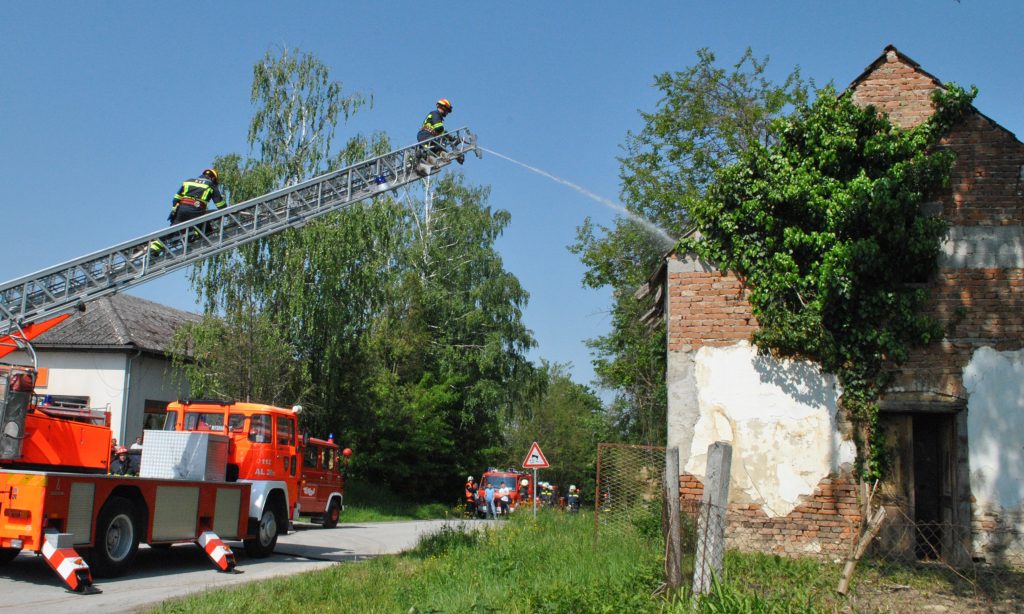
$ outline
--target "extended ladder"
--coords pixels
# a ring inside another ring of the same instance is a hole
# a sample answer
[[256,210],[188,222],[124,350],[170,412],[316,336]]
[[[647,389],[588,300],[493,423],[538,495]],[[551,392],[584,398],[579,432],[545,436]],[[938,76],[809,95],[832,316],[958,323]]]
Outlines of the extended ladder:
[[[422,179],[425,146],[433,145],[436,150],[448,145],[447,152],[430,156],[429,174],[436,172],[457,158],[471,152],[481,157],[475,136],[465,127],[445,135],[400,149],[262,196],[76,259],[0,285],[0,333],[12,332],[23,326],[68,311],[96,298],[132,287],[222,252],[288,228],[297,228],[322,215]],[[157,238],[167,247],[158,257],[147,248]]]

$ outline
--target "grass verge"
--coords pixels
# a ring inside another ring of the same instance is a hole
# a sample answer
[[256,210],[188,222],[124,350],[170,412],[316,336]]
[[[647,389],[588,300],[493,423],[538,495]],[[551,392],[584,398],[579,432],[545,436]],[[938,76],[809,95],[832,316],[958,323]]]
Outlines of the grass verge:
[[458,516],[459,512],[439,503],[417,503],[396,495],[385,488],[374,484],[351,480],[346,484],[345,499],[345,509],[341,516],[341,522],[361,522],[440,519]]
[[1000,588],[979,601],[977,594],[956,596],[956,588],[941,579],[916,576],[922,585],[892,591],[894,581],[906,580],[866,565],[855,578],[853,595],[847,600],[834,593],[841,567],[808,559],[791,559],[771,555],[727,553],[723,577],[712,594],[692,605],[687,589],[671,597],[652,597],[662,584],[663,541],[642,522],[617,532],[603,532],[595,547],[592,515],[542,510],[536,522],[530,514],[519,514],[493,527],[480,524],[449,525],[426,537],[410,552],[288,577],[166,602],[156,611],[161,613],[198,612],[339,612],[425,614],[455,612],[516,614],[523,613],[722,613],[917,612],[923,604],[940,604],[945,612],[1014,612],[1024,596],[1020,574],[996,582]]

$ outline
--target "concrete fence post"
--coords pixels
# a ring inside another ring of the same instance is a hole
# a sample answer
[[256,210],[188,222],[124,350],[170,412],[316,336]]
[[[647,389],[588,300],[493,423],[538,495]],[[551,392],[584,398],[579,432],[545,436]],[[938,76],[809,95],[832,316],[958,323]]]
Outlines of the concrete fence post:
[[681,587],[682,581],[681,558],[681,535],[679,473],[679,451],[677,447],[671,447],[666,450],[664,478],[664,487],[667,516],[666,535],[666,556],[665,565],[666,585],[672,591],[676,591]]
[[693,597],[704,594],[710,591],[714,577],[721,575],[723,565],[725,546],[725,526],[730,478],[732,448],[730,443],[721,441],[711,444],[708,449],[702,504],[698,517],[697,541],[694,566],[693,585]]

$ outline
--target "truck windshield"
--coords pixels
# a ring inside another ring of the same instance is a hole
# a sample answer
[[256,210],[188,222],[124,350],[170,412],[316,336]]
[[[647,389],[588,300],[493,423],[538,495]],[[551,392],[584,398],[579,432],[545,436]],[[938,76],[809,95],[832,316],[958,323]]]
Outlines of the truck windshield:
[[516,478],[513,476],[486,476],[483,483],[485,488],[489,483],[493,488],[498,489],[504,486],[508,487],[510,489],[514,489],[516,485]]
[[225,414],[222,412],[186,412],[185,417],[184,430],[188,431],[213,432],[222,432],[226,429],[224,428]]

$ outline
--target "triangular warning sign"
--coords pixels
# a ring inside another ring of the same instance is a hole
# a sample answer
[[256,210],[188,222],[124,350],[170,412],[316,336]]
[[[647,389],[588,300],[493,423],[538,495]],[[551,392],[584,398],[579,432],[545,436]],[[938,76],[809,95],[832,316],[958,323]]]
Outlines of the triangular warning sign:
[[523,468],[531,469],[548,468],[549,464],[537,442],[534,441],[527,455],[522,464]]

